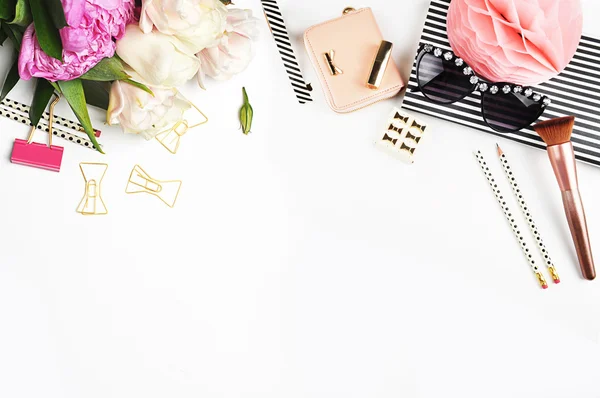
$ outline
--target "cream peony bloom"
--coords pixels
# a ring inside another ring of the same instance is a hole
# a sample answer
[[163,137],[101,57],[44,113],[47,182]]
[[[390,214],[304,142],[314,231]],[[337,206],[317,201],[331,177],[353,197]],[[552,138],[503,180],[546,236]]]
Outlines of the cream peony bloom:
[[196,57],[187,53],[185,48],[177,38],[155,31],[145,34],[135,25],[127,25],[124,37],[117,41],[116,53],[140,76],[143,82],[153,86],[172,87],[180,85],[191,79],[198,71],[200,63]]
[[149,141],[159,133],[166,130],[182,120],[185,112],[191,107],[190,103],[182,98],[174,88],[168,89],[149,87],[153,92],[154,96],[135,86],[125,82],[115,81],[111,87],[109,105],[107,112],[107,123],[111,125],[120,124],[125,133],[139,134]]
[[253,42],[258,36],[257,19],[253,17],[251,10],[237,9],[229,9],[227,17],[226,30],[224,34],[217,45],[203,50],[197,54],[201,64],[197,77],[200,87],[205,88],[204,84],[205,76],[207,75],[217,80],[226,80],[246,69],[254,55],[253,46]]
[[139,25],[144,33],[150,33],[154,27],[162,33],[176,37],[188,47],[190,53],[194,54],[207,47],[215,45],[225,30],[225,20],[227,13],[227,9],[220,0],[143,0]]

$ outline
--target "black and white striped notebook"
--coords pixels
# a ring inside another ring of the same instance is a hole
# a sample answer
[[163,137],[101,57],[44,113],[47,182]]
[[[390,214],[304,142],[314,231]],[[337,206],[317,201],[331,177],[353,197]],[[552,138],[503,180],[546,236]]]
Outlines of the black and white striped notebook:
[[312,101],[311,95],[312,87],[308,84],[305,81],[293,50],[291,42],[284,22],[283,17],[276,0],[261,0],[264,12],[285,68],[298,101],[302,104]]
[[[535,87],[535,90],[550,97],[552,102],[540,120],[545,120],[556,117],[572,115],[576,116],[576,125],[572,138],[577,158],[600,167],[600,39],[584,35],[574,58],[567,68],[558,76],[547,82]],[[488,127],[484,122],[481,115],[481,100],[479,92],[473,93],[461,101],[448,105],[435,104],[429,101],[419,92],[413,92],[409,90],[417,88],[416,71],[416,61],[412,69],[407,92],[403,103],[403,107],[471,127],[541,149],[545,149],[545,145],[539,136],[537,136],[531,127],[516,133],[504,134],[498,133]],[[430,5],[420,43],[429,43],[441,48],[451,50],[446,31],[446,17],[451,0],[432,0]]]

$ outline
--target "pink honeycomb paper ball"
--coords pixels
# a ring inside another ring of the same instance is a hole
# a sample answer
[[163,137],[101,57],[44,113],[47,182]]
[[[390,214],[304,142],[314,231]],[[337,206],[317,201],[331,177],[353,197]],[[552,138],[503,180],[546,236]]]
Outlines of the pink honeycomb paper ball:
[[509,82],[524,85],[534,85],[548,80],[561,73],[574,56],[582,34],[583,16],[580,0],[452,0],[448,13],[447,24],[448,38],[455,54],[460,57],[479,75],[493,82]]

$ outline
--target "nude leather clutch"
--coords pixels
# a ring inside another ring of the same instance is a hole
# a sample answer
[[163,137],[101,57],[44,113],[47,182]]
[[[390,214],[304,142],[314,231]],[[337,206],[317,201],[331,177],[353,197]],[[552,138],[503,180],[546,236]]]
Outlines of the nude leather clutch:
[[395,96],[402,88],[404,84],[394,61],[390,59],[382,81],[377,90],[367,87],[367,83],[370,73],[383,38],[370,7],[357,10],[345,10],[341,17],[313,26],[304,33],[304,42],[310,58],[324,91],[329,106],[335,111],[341,113],[352,112],[370,105],[376,102]]

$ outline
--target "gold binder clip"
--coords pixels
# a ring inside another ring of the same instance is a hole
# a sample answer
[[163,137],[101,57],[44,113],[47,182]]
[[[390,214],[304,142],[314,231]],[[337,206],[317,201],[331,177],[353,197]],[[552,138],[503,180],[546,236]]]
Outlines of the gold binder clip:
[[157,197],[169,207],[173,208],[177,199],[183,181],[178,180],[160,181],[149,176],[139,165],[135,165],[130,175],[125,192],[128,194],[143,193],[147,193]]
[[179,93],[177,94],[191,105],[202,117],[202,120],[191,125],[189,120],[184,119],[175,123],[175,125],[168,129],[156,135],[156,140],[162,144],[167,150],[173,154],[176,154],[179,148],[182,136],[187,133],[189,129],[195,128],[208,122],[207,116],[195,105],[189,101]]
[[102,163],[80,163],[80,169],[83,175],[85,182],[85,189],[84,196],[77,209],[77,212],[83,215],[105,215],[109,213],[104,202],[101,196],[101,183],[109,165]]

